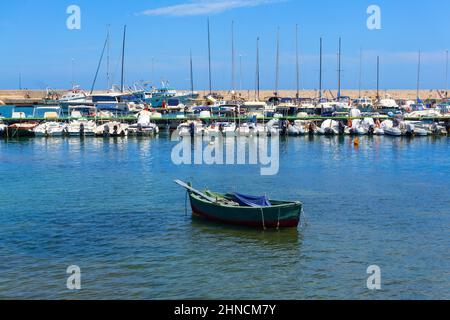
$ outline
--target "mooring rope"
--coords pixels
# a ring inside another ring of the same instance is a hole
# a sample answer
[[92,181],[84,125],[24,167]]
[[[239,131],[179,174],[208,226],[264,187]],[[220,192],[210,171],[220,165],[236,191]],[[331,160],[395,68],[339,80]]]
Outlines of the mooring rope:
[[187,205],[188,194],[188,191],[186,191],[185,198],[185,216],[189,215],[188,214]]
[[280,207],[278,210],[278,217],[277,226],[277,230],[279,230],[280,226]]
[[261,207],[262,221],[263,225],[263,229],[266,230],[265,221],[263,209]]
[[303,217],[304,223],[302,221],[302,227],[307,225],[308,223],[307,224],[307,219],[305,214],[303,205],[302,204],[301,210],[300,217]]

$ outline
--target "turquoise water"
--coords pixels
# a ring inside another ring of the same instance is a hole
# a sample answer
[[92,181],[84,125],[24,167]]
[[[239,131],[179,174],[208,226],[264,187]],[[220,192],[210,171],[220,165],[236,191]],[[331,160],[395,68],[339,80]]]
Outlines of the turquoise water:
[[[39,139],[0,141],[0,298],[49,299],[208,299],[430,299],[449,298],[450,163],[449,156],[450,138],[391,138],[387,137],[361,138],[360,148],[354,148],[351,138],[303,137],[284,140],[280,143],[280,170],[277,176],[261,177],[257,166],[178,166],[171,163],[170,153],[174,144],[164,133],[153,139]],[[191,219],[185,212],[185,193],[171,181],[176,178],[193,181],[195,186],[221,191],[238,190],[245,193],[267,194],[274,198],[304,201],[307,224],[297,230],[265,231],[234,228]],[[66,290],[66,267],[78,264],[82,273],[82,291]],[[382,273],[382,291],[369,291],[366,286],[368,265],[379,265]]]

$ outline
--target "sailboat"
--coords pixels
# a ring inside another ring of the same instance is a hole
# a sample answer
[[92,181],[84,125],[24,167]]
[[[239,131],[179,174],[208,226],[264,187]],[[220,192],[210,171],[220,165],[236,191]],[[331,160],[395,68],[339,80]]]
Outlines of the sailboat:
[[338,87],[337,96],[335,100],[334,105],[335,112],[340,113],[348,114],[350,112],[351,108],[350,102],[350,98],[341,95],[341,54],[342,56],[341,45],[342,45],[341,38],[339,38],[338,60]]
[[264,124],[258,124],[256,120],[260,119],[264,121],[265,117],[265,113],[267,108],[267,104],[259,100],[260,95],[260,91],[259,54],[259,43],[260,39],[257,36],[256,51],[256,83],[255,94],[256,98],[255,101],[248,101],[243,104],[241,108],[246,111],[247,117],[251,119],[251,123],[242,123],[237,130],[239,135],[247,136],[261,133],[265,132],[265,128]]

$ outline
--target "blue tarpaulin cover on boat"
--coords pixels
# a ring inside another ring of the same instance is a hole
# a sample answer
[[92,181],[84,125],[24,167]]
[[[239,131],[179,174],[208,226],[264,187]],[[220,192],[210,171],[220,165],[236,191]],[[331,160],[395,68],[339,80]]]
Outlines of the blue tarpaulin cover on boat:
[[245,195],[237,193],[234,193],[235,200],[241,205],[245,206],[256,207],[267,207],[272,206],[269,200],[266,196],[257,196]]

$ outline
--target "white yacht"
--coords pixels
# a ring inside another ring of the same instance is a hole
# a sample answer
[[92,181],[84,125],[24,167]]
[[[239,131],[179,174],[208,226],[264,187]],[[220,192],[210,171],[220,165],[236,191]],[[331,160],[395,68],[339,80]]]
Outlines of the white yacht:
[[58,99],[58,102],[61,106],[66,107],[91,103],[91,100],[89,99],[87,94],[81,90],[80,90],[79,86],[75,86],[72,90],[70,90],[64,94],[61,98]]

